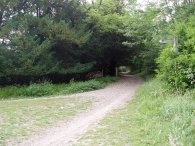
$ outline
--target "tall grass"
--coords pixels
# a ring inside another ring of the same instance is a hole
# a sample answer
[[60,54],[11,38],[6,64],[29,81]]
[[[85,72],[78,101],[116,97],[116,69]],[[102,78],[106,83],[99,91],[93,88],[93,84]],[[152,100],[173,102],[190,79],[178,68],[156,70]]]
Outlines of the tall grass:
[[37,84],[32,84],[28,86],[12,86],[1,88],[0,89],[0,99],[16,98],[27,97],[38,97],[43,96],[54,95],[67,94],[76,93],[94,90],[103,88],[108,84],[116,81],[120,78],[114,77],[101,77],[103,78],[99,78],[87,81],[81,82],[73,82],[66,84],[52,84],[48,82],[41,83]]
[[108,145],[119,146],[123,145],[142,146],[195,146],[195,90],[188,91],[184,94],[179,93],[171,90],[162,82],[156,79],[151,79],[153,80],[146,81],[139,89],[136,94],[136,96],[130,104],[124,109],[115,111],[110,115],[100,122],[98,128],[94,130],[88,132],[81,140],[78,145]]
[[[184,94],[171,90],[162,82],[156,79],[148,82],[143,85],[139,90],[137,94],[137,98],[135,101],[137,108],[137,113],[140,117],[135,119],[138,119],[142,121],[143,126],[139,127],[144,129],[142,132],[147,135],[144,137],[139,137],[151,144],[159,145],[169,145],[174,146],[184,145],[188,146],[195,145],[195,105],[195,90],[188,91]],[[134,132],[141,135],[140,130],[133,129]],[[139,129],[138,124],[134,123],[137,129]],[[137,141],[136,143],[142,144]]]

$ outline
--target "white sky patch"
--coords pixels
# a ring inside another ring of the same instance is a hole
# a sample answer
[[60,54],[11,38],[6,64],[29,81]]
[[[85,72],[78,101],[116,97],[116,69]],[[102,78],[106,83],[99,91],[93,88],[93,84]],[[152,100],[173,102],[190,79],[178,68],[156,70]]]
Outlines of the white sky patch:
[[87,2],[91,3],[93,1],[91,0],[87,0]]
[[[137,0],[137,5],[139,6],[136,6],[140,9],[144,9],[142,10],[146,9],[146,8],[149,2],[150,3],[154,3],[159,4],[159,3],[163,1],[161,0]],[[93,1],[97,1],[95,0],[87,0],[87,2],[91,3]],[[105,0],[103,0],[103,1],[104,1]]]
[[137,7],[143,10],[145,10],[146,9],[148,4],[153,3],[158,4],[156,5],[161,4],[159,3],[163,1],[161,0],[137,0],[138,7],[137,5]]

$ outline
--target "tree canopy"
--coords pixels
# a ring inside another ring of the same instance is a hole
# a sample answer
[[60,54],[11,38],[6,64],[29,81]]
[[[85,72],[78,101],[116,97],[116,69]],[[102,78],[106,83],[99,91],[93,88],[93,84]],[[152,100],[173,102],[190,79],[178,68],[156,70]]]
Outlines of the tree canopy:
[[190,54],[194,54],[194,20],[195,8],[194,1],[182,0],[177,1],[173,0],[156,2],[151,0],[143,9],[139,6],[136,0],[94,0],[90,3],[86,0],[1,0],[0,5],[0,77],[6,79],[15,76],[36,76],[36,77],[60,74],[66,75],[69,74],[86,74],[91,71],[102,71],[106,75],[114,75],[116,66],[124,65],[131,66],[132,70],[141,71],[147,73],[154,73],[158,66],[156,60],[163,49],[171,45],[165,46],[159,43],[159,39],[172,39],[177,36],[179,42],[178,47],[179,52]]

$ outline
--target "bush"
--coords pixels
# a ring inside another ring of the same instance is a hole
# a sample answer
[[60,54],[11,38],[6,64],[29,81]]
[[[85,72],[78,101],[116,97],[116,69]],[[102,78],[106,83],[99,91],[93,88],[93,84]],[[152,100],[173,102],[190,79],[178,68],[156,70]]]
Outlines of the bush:
[[163,80],[167,82],[170,85],[175,88],[184,90],[185,89],[190,88],[194,88],[195,86],[195,54],[192,54],[178,53],[168,48],[169,49],[164,49],[161,54],[157,61],[159,68],[157,72],[158,72],[158,77]]
[[178,89],[182,89],[193,88],[195,87],[195,45],[194,47],[195,41],[195,17],[191,15],[186,22],[181,22],[176,25],[174,32],[177,37],[178,41],[178,45],[177,46],[179,53],[176,52],[170,49],[170,48],[163,50],[160,56],[157,60],[158,66],[159,68],[158,73],[158,77],[159,77],[164,80],[169,84],[174,87]]
[[119,80],[119,77],[115,77],[107,76],[108,77],[97,78],[94,80],[101,82],[103,84],[108,84],[113,82],[117,82],[115,81]]
[[76,82],[70,83],[70,85],[65,88],[62,92],[65,93],[71,93],[82,92],[89,91],[102,88],[104,87],[104,84],[102,84],[98,81],[94,80],[89,80],[91,81],[80,82]]
[[111,77],[107,76],[109,77],[105,77],[97,78],[92,80],[81,82],[73,82],[68,85],[70,86],[67,86],[60,92],[64,94],[76,93],[89,91],[94,90],[100,89],[104,88],[107,84],[114,82],[115,82],[120,79],[117,77]]
[[0,89],[0,99],[13,98],[29,97],[30,95],[31,97],[38,96],[43,96],[52,95],[67,94],[76,93],[94,90],[103,88],[104,87],[108,84],[114,82],[118,80],[120,78],[114,77],[102,77],[104,78],[100,78],[92,80],[81,82],[73,82],[66,84],[52,84],[48,82],[41,83],[37,84],[34,83],[29,85],[30,86],[12,86],[1,88]]
[[37,84],[32,84],[24,89],[25,90],[21,90],[23,91],[18,94],[21,96],[41,96],[52,95],[54,92],[52,86],[53,85],[48,82],[43,82],[45,83]]

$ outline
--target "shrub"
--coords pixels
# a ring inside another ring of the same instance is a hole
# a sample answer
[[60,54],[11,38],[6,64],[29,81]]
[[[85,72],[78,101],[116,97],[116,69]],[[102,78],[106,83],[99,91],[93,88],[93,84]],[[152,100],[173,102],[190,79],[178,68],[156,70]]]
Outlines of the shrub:
[[3,99],[8,97],[13,98],[17,96],[18,96],[19,93],[22,92],[22,88],[17,86],[10,86],[8,87],[0,88],[0,98]]
[[66,84],[52,84],[48,82],[45,82],[37,84],[34,83],[29,85],[30,86],[10,86],[2,88],[0,88],[0,99],[13,98],[27,97],[32,96],[30,97],[39,96],[56,95],[63,94],[67,94],[76,93],[94,90],[103,88],[104,87],[108,84],[114,82],[118,80],[120,78],[112,77],[102,77],[104,78],[100,78],[92,80],[81,82],[73,82]]
[[52,95],[54,91],[53,92],[52,84],[51,84],[48,82],[43,82],[45,83],[37,84],[31,84],[31,85],[27,87],[18,94],[21,96],[41,96]]
[[165,81],[170,85],[178,89],[182,89],[193,88],[195,87],[195,54],[192,54],[178,53],[170,49],[164,49],[161,54],[157,61],[159,68],[157,72],[158,72],[158,77],[161,79]]
[[103,84],[108,84],[114,82],[115,82],[120,79],[118,77],[114,77],[108,76],[107,77],[97,78],[94,80],[101,82]]
[[176,52],[168,48],[168,49],[163,50],[160,56],[157,60],[158,66],[159,68],[158,73],[158,77],[159,77],[164,80],[169,84],[174,87],[178,89],[182,89],[193,88],[195,87],[195,40],[195,22],[194,24],[195,17],[191,15],[185,23],[183,22],[178,23],[175,28],[174,33],[177,36],[178,40],[178,44],[177,46],[179,53]]
[[65,88],[64,89],[62,92],[63,93],[71,93],[82,92],[89,91],[102,88],[104,87],[104,84],[102,84],[98,81],[94,80],[89,80],[91,81],[79,82],[75,82],[68,84],[70,85]]

